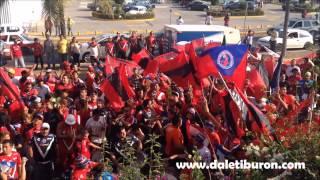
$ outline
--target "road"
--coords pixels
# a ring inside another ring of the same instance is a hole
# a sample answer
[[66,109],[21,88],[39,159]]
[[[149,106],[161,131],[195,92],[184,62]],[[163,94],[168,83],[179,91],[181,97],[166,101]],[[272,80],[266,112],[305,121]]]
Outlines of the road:
[[[99,32],[105,32],[107,33],[116,31],[125,32],[132,30],[137,30],[142,32],[148,30],[152,30],[157,31],[162,29],[164,24],[170,24],[170,9],[172,9],[171,18],[172,23],[176,23],[175,22],[178,16],[182,16],[186,24],[204,24],[205,18],[205,12],[197,11],[190,11],[177,5],[171,4],[164,4],[156,5],[155,12],[156,17],[151,20],[128,20],[112,21],[100,20],[96,19],[91,16],[91,12],[86,6],[91,1],[85,0],[73,0],[68,3],[65,11],[66,13],[66,17],[70,16],[75,22],[74,27],[74,31],[82,33],[98,31]],[[280,5],[270,4],[266,4],[263,9],[265,12],[265,16],[251,17],[247,17],[246,24],[254,28],[263,25],[275,25],[283,22],[284,16],[284,11],[282,11]],[[244,26],[244,17],[230,17],[230,24],[233,28],[235,26],[239,28]],[[215,18],[214,23],[218,25],[223,25],[223,18]],[[291,13],[289,17],[299,17],[301,13]]]

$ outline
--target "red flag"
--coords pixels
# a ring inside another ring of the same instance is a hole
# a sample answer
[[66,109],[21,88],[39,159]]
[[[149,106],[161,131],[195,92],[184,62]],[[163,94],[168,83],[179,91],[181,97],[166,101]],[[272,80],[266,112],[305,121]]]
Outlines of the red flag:
[[243,89],[244,84],[246,77],[246,70],[248,53],[246,45],[227,45],[225,46],[221,46],[209,49],[201,54],[201,57],[198,58],[196,66],[197,66],[196,71],[199,78],[206,77],[209,75],[213,75],[218,76],[219,71],[225,79],[234,83],[241,89]]
[[128,80],[128,76],[127,76],[125,64],[121,64],[119,68],[119,75],[120,81],[125,90],[127,94],[128,98],[133,98],[135,96],[135,92],[134,91],[130,85]]
[[105,72],[108,76],[109,75],[113,73],[115,68],[120,66],[120,64],[124,64],[126,65],[126,69],[129,76],[133,75],[133,69],[138,67],[136,63],[129,61],[113,57],[109,56],[106,56],[105,65]]
[[105,79],[103,83],[100,85],[100,89],[105,95],[109,101],[111,107],[117,111],[122,110],[120,109],[124,107],[124,101],[123,103],[122,99],[117,92],[108,79]]
[[272,79],[273,74],[275,69],[276,63],[274,57],[270,55],[264,55],[263,58],[264,59],[263,62],[266,69],[268,73],[268,78],[271,79]]
[[152,73],[156,73],[158,70],[158,62],[152,59],[152,55],[145,49],[142,49],[139,53],[135,54],[132,55],[132,60],[137,64],[144,70],[143,74],[146,75]]
[[131,57],[133,61],[137,63],[138,64],[140,63],[141,59],[146,58],[151,59],[151,55],[150,54],[147,50],[143,48],[140,52],[136,53],[133,53]]
[[251,91],[250,91],[254,97],[259,99],[260,98],[264,96],[265,92],[265,91],[267,87],[263,79],[257,69],[253,69],[249,72],[247,72],[247,79],[249,79],[250,83],[249,87]]
[[159,66],[159,71],[162,72],[168,76],[179,86],[184,88],[189,86],[190,85],[194,86],[194,87],[199,85],[199,84],[194,76],[194,70],[192,64],[188,62],[187,55],[183,52],[173,60],[169,60],[163,61],[162,62]]

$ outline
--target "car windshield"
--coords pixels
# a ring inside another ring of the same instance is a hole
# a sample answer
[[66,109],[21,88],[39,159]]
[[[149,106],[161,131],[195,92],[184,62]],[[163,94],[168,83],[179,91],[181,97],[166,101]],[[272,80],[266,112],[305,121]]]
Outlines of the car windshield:
[[21,35],[24,39],[29,41],[33,41],[33,39],[32,39],[25,34],[21,34]]
[[288,27],[292,27],[296,22],[297,21],[289,21],[288,23]]

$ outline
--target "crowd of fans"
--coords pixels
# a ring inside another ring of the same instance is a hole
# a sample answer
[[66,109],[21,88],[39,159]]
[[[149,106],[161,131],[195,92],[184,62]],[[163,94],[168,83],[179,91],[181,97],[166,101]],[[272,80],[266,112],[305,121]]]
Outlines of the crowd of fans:
[[[134,147],[139,160],[143,159],[148,152],[146,142],[153,133],[159,135],[158,141],[162,145],[157,150],[165,159],[166,171],[179,178],[180,170],[176,169],[175,162],[188,160],[188,154],[193,154],[195,150],[199,153],[203,161],[210,162],[215,159],[218,149],[225,154],[224,158],[239,159],[246,158],[241,151],[244,140],[231,133],[227,125],[222,100],[227,91],[221,79],[211,78],[211,88],[203,88],[203,96],[196,101],[192,86],[185,88],[178,87],[172,80],[162,73],[156,74],[143,75],[141,69],[136,68],[129,78],[131,84],[135,92],[135,97],[126,101],[125,106],[119,112],[112,109],[108,100],[99,87],[106,76],[97,48],[98,45],[93,37],[89,46],[92,65],[88,66],[86,72],[80,72],[79,45],[74,37],[70,44],[63,37],[58,41],[57,50],[62,65],[60,69],[55,71],[55,60],[53,60],[55,48],[52,41],[48,35],[42,46],[37,39],[34,46],[35,65],[30,69],[24,69],[21,73],[21,77],[16,76],[16,68],[5,68],[14,85],[18,87],[20,94],[25,106],[20,114],[10,114],[8,108],[12,102],[7,97],[1,96],[0,128],[0,162],[2,179],[40,179],[61,178],[84,179],[91,174],[97,177],[105,175],[116,177],[121,176],[121,167],[125,166],[124,161],[126,157],[123,152],[126,147]],[[314,64],[307,58],[302,65],[297,65],[294,59],[282,74],[279,91],[266,99],[267,93],[262,98],[253,100],[258,107],[267,115],[273,125],[288,113],[296,110],[299,103],[315,93],[312,68]],[[124,59],[130,59],[131,54],[137,52],[146,47],[151,54],[163,54],[161,42],[157,41],[152,31],[147,38],[133,34],[128,40],[119,34],[113,38],[109,38],[106,44],[106,54]],[[190,125],[203,128],[208,136],[210,143],[204,143],[207,138],[200,134],[190,137]],[[104,172],[103,163],[107,160],[111,162],[112,172]],[[39,69],[38,62],[44,68],[42,57],[48,62],[47,70],[33,71]],[[148,167],[142,167],[141,172],[148,176]],[[20,57],[15,54],[16,50],[12,48],[14,56],[22,62]],[[252,140],[259,141],[259,135],[255,134]],[[249,89],[250,82],[246,81],[245,91]],[[105,151],[105,142],[109,143]],[[211,174],[205,173],[206,177]],[[246,94],[250,96],[249,90]],[[303,122],[305,118],[298,121]]]

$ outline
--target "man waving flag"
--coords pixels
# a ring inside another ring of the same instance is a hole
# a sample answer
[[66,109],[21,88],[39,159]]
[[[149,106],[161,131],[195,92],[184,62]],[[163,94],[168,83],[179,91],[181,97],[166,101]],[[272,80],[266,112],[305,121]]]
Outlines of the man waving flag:
[[234,82],[242,91],[246,77],[247,56],[248,56],[247,45],[227,45],[225,46],[220,46],[209,49],[203,52],[199,57],[196,64],[197,68],[196,68],[198,76],[201,78],[209,75],[213,75],[217,76],[219,71],[227,81]]

